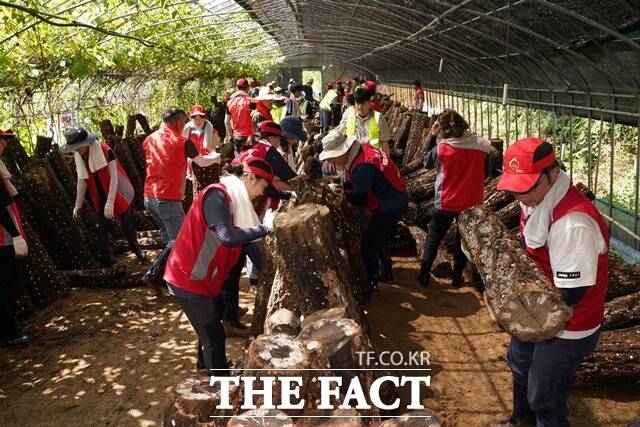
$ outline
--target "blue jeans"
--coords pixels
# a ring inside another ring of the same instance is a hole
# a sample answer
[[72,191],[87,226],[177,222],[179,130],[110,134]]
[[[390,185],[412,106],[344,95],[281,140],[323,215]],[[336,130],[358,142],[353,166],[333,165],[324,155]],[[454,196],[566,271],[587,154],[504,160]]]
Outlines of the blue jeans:
[[539,342],[523,342],[512,336],[508,351],[508,361],[512,372],[513,384],[513,409],[512,420],[533,423],[538,427],[570,427],[568,416],[569,412],[565,402],[578,367],[584,358],[594,350],[600,334],[600,329],[589,336],[578,340],[555,338]]
[[146,276],[154,280],[162,279],[166,262],[184,219],[185,215],[181,202],[157,199],[149,197],[144,197],[144,203],[145,209],[150,212],[154,220],[160,229],[161,236],[166,246],[153,262]]
[[322,131],[325,132],[329,130],[329,128],[331,120],[331,116],[330,111],[326,111],[321,109],[320,111],[321,113],[321,119]]

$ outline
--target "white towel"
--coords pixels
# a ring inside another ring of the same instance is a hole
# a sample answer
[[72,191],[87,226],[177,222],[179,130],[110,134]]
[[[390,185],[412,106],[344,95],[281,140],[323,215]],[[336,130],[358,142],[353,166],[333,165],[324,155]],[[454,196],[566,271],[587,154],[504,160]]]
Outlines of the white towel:
[[231,212],[233,219],[234,226],[240,228],[253,227],[261,224],[261,223],[255,211],[243,181],[234,175],[225,175],[220,178],[220,182],[225,186],[226,190],[232,201],[231,204]]
[[[89,147],[89,155],[88,162],[89,168],[92,173],[107,166],[107,160],[98,141],[94,141]],[[88,170],[87,172],[84,161],[77,149],[74,153],[74,157],[78,179],[85,180],[89,178]]]
[[461,138],[452,137],[438,141],[441,143],[448,144],[455,148],[468,149],[472,149],[482,151],[486,153],[490,153],[491,149],[491,143],[487,140],[467,131],[465,131]]
[[541,203],[535,207],[529,208],[522,206],[523,211],[528,217],[524,229],[524,236],[527,247],[538,248],[546,245],[552,217],[553,210],[566,194],[570,186],[570,178],[564,171],[560,170],[557,180],[545,196]]
[[0,158],[0,184],[4,183],[5,188],[11,197],[15,197],[18,193],[13,185],[10,180],[11,179],[11,175],[6,166],[4,162]]
[[[218,134],[214,129],[212,123],[205,119],[203,146],[208,152],[212,152],[219,143],[219,138]],[[186,124],[182,133],[185,138],[188,138],[191,131],[196,129],[195,124],[192,120]]]

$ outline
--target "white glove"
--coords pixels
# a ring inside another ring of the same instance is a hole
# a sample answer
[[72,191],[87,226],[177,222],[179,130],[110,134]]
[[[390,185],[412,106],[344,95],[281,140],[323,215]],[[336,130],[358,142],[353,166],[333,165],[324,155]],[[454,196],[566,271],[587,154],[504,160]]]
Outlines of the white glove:
[[73,218],[77,220],[78,219],[80,215],[81,207],[76,206],[73,210]]
[[110,220],[114,218],[114,207],[113,203],[106,202],[108,203],[105,204],[104,213],[105,218]]
[[28,253],[28,247],[26,242],[22,236],[16,236],[18,237],[13,237],[13,245],[16,257],[26,257]]
[[276,214],[276,212],[271,209],[268,209],[265,213],[263,221],[263,224],[271,231],[275,230],[274,229],[274,222]]
[[298,200],[298,196],[296,192],[294,191],[289,192],[291,193],[291,198],[294,199]]
[[216,162],[214,163],[220,163],[221,159],[221,155],[219,153],[215,152],[211,152],[211,153],[202,156],[203,158],[207,160],[212,160]]

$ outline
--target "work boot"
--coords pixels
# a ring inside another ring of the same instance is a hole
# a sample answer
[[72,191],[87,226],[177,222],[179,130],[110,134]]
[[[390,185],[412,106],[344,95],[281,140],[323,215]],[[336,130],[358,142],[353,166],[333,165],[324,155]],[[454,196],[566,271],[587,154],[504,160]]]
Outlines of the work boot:
[[140,249],[138,245],[134,245],[136,246],[132,246],[131,251],[132,252],[134,253],[138,261],[141,262],[145,261],[146,257],[146,255],[144,251]]
[[429,286],[430,278],[430,267],[426,263],[422,263],[420,272],[417,278],[418,283],[422,286],[425,287]]
[[147,285],[150,289],[154,291],[155,295],[159,297],[163,296],[163,294],[160,288],[158,281],[150,276],[146,275],[144,275],[141,279],[141,281]]
[[452,276],[452,287],[457,288],[461,288],[464,284],[464,280],[462,271],[457,271],[454,269]]
[[30,339],[29,336],[25,335],[19,335],[14,338],[10,339],[0,339],[0,347],[22,346],[26,345],[30,343]]
[[245,325],[238,321],[232,322],[234,321],[223,320],[223,324],[226,336],[231,337],[247,337],[251,336],[251,329]]

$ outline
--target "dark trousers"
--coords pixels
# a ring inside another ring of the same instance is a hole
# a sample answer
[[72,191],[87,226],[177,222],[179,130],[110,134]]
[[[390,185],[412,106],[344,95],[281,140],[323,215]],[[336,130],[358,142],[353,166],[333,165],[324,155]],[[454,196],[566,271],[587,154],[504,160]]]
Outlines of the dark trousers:
[[[98,212],[96,226],[97,244],[98,252],[101,257],[108,257],[108,221],[104,216],[103,212]],[[130,210],[127,211],[119,216],[121,228],[131,250],[134,251],[137,247],[137,236]]]
[[180,305],[198,336],[199,340],[199,356],[201,353],[203,365],[209,370],[213,370],[212,375],[221,376],[229,376],[229,371],[226,357],[225,342],[226,338],[222,322],[222,316],[223,308],[220,298],[212,298],[200,297],[192,299],[176,297]]
[[22,262],[14,257],[13,246],[2,247],[0,257],[0,340],[10,340],[16,338],[19,332],[17,325],[16,318],[17,299],[23,289]]
[[601,330],[599,330],[588,337],[578,340],[554,338],[539,342],[523,342],[512,336],[508,351],[508,360],[513,380],[513,419],[536,424],[537,427],[569,427],[568,410],[566,403],[566,399],[577,369],[582,360],[594,350]]
[[361,240],[361,250],[368,281],[369,288],[373,288],[377,285],[377,281],[379,268],[379,260],[384,248],[390,240],[397,225],[405,209],[393,210],[395,211],[383,212],[377,210],[373,212],[367,227],[362,231]]
[[223,318],[231,323],[235,323],[239,321],[239,284],[242,271],[245,264],[246,258],[245,252],[243,250],[238,261],[224,281],[220,294],[220,298],[222,301],[224,308],[224,313]]
[[155,259],[145,275],[153,280],[159,280],[163,278],[165,266],[184,219],[185,215],[181,202],[162,200],[148,197],[144,197],[144,203],[145,207],[151,214],[155,223],[159,226],[162,238],[166,245],[162,252]]
[[[434,209],[432,215],[428,231],[427,239],[423,256],[423,265],[422,270],[427,274],[430,272],[437,255],[438,249],[448,230],[455,219],[456,221],[459,213]],[[462,250],[461,245],[461,237],[458,230],[456,236],[454,255],[454,274],[461,274],[467,262],[467,259]]]
[[321,109],[320,111],[321,115],[321,121],[322,131],[325,132],[329,130],[329,128],[331,121],[331,112],[329,111],[325,111]]

